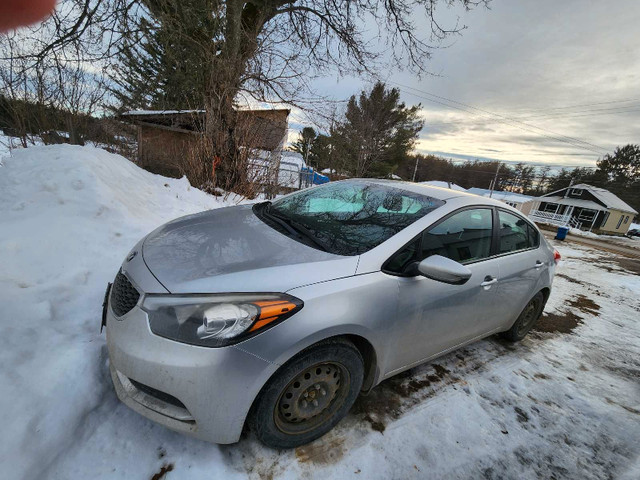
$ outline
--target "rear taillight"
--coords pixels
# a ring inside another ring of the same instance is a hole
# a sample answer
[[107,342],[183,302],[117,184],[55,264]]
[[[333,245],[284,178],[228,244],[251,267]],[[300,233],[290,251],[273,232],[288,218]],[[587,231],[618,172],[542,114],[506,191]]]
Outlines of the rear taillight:
[[556,265],[558,264],[561,259],[561,257],[560,253],[556,250],[554,248],[554,261]]

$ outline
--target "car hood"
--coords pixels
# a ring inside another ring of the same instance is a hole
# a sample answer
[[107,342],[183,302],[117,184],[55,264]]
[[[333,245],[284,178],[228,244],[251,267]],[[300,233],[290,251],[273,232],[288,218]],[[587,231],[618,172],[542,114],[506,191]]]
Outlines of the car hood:
[[267,292],[283,292],[300,286],[354,275],[357,268],[358,256],[348,257],[336,255],[315,249],[290,238],[267,225],[254,214],[250,205],[244,205],[213,210],[180,218],[163,225],[147,236],[143,243],[142,250],[143,259],[154,276],[172,293]]

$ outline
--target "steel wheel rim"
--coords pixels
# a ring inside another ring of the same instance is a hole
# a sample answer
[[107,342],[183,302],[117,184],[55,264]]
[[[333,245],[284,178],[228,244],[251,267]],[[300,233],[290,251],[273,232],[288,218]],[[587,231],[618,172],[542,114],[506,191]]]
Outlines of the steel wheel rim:
[[350,378],[348,370],[341,364],[334,362],[322,362],[309,367],[296,376],[282,391],[275,406],[274,417],[275,423],[279,430],[287,434],[302,434],[317,428],[333,416],[342,406],[349,392]]
[[523,318],[521,322],[517,332],[519,336],[524,335],[533,325],[537,318],[537,314],[539,309],[540,302],[538,299],[534,299],[528,303],[523,313]]

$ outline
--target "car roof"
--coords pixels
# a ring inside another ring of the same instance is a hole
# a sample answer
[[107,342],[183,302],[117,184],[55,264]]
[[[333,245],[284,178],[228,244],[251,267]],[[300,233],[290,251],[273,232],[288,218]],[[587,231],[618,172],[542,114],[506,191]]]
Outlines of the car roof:
[[445,201],[452,198],[465,197],[469,199],[470,203],[477,204],[493,205],[503,207],[508,207],[508,205],[500,201],[470,193],[454,190],[448,188],[432,186],[413,182],[382,179],[349,179],[343,181],[354,181],[382,185],[415,193],[423,194],[436,199]]

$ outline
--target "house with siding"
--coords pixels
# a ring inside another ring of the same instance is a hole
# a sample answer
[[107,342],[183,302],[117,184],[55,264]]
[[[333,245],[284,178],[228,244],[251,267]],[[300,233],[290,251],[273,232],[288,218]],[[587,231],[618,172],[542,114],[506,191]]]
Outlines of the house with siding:
[[533,221],[558,226],[567,226],[604,234],[625,235],[638,212],[614,194],[605,189],[586,184],[578,184],[534,198],[525,211]]

